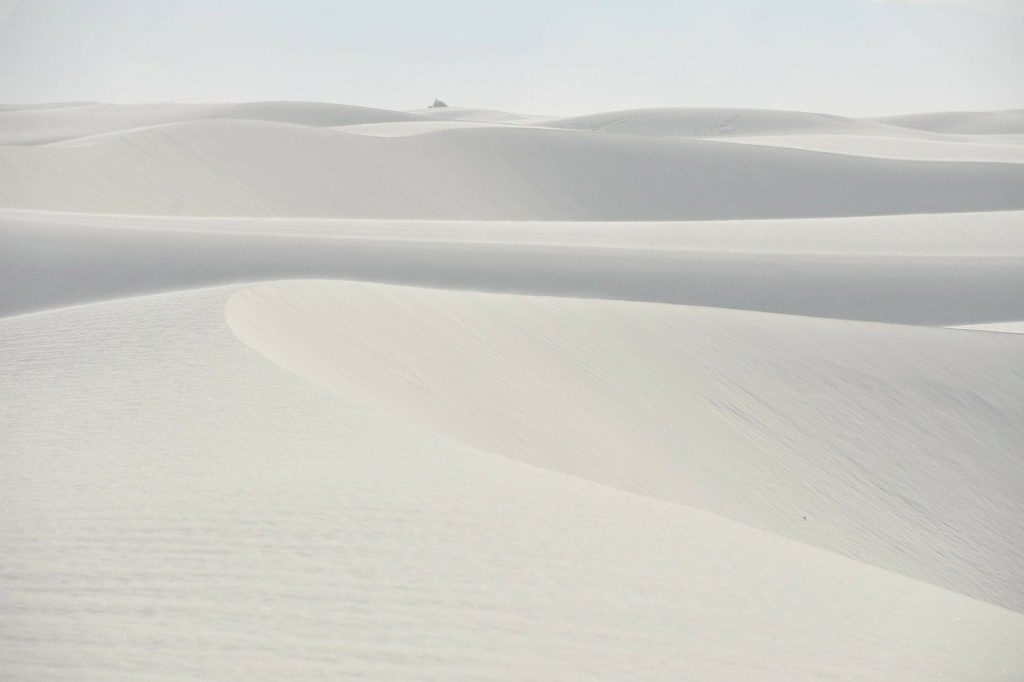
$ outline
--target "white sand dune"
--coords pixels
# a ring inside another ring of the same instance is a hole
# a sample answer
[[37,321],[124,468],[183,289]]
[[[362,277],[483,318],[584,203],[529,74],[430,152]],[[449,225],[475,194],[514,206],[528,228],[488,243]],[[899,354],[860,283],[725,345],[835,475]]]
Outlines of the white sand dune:
[[665,108],[615,111],[547,121],[547,125],[554,127],[644,136],[713,138],[720,137],[798,134],[867,135],[925,137],[922,133],[909,130],[904,125],[898,128],[884,122],[808,112],[767,110],[735,108]]
[[[779,134],[746,136],[724,135],[713,139],[732,142],[879,158],[931,161],[949,161],[1015,163],[1024,163],[1024,135],[945,136],[942,140],[903,135],[897,137],[865,134],[845,134],[833,135],[820,133],[816,134]],[[496,125],[492,123],[464,120],[416,120],[346,125],[338,128],[344,132],[381,137],[402,137],[470,127],[487,127]],[[519,127],[546,127],[545,122],[529,122],[515,121],[512,125]]]
[[[1,478],[4,483],[2,637],[4,679],[279,679],[283,677],[406,679],[741,679],[1008,680],[1024,666],[1024,616],[695,510],[513,462],[374,414],[282,371],[239,343],[223,323],[229,289],[134,299],[0,320],[5,370],[0,376],[3,395],[20,408],[3,412]],[[235,302],[261,319],[271,288],[237,292]],[[367,328],[357,338],[410,345]]]
[[871,120],[812,113],[742,109],[639,109],[544,121],[546,126],[608,133],[660,137],[708,138],[772,146],[881,158],[941,161],[966,161],[1024,163],[1024,138],[1019,137],[1024,128],[1015,124],[1020,119],[1020,112],[1000,112],[971,115],[951,114],[899,117]]
[[914,160],[1016,163],[1024,163],[1024,139],[1017,136],[994,136],[1000,139],[979,141],[947,140],[935,140],[904,137],[891,137],[860,135],[811,135],[802,134],[726,138],[731,142],[755,144],[869,157]]
[[789,112],[708,109],[640,110],[555,120],[462,108],[400,112],[326,104],[272,103],[119,106],[84,104],[0,108],[0,662],[0,679],[863,680],[1009,682],[1024,672],[1024,340],[1018,333],[1024,313],[1024,172],[1019,112],[951,113],[872,120]]
[[380,138],[267,121],[209,120],[167,125],[104,138],[86,146],[0,146],[0,206],[11,208],[127,213],[212,215],[271,215],[325,217],[553,220],[630,220],[806,217],[1024,209],[1024,168],[1016,164],[971,164],[898,161],[692,140],[669,140],[511,127],[467,128],[399,138]]
[[181,122],[217,119],[251,120],[321,127],[419,119],[415,114],[373,108],[334,104],[302,102],[256,102],[237,104],[174,104],[128,105],[92,104],[15,109],[0,112],[0,145],[34,145],[54,143],[118,131],[126,131]]
[[984,142],[984,138],[1024,134],[1024,110],[993,112],[944,112],[906,115],[877,118],[854,118],[821,113],[737,108],[652,108],[616,111],[565,118],[546,119],[543,124],[550,127],[643,136],[713,138],[772,136],[833,136],[876,137],[914,140]]
[[[1007,607],[1023,611],[1024,519],[1024,370],[1020,363],[1024,339],[1009,335],[968,335],[953,331],[866,324],[650,304],[521,297],[349,284],[296,284],[256,287],[235,295],[228,304],[228,321],[243,340],[284,366],[353,400],[481,449],[642,494],[688,504]],[[958,415],[955,422],[935,420],[941,414]]]
[[457,121],[499,123],[511,123],[521,121],[538,119],[542,117],[485,109],[465,107],[437,107],[410,111],[411,114],[429,119],[441,121]]
[[933,132],[972,134],[1024,134],[1024,109],[990,112],[941,112],[903,115],[877,119],[880,123]]
[[342,132],[379,137],[402,137],[425,134],[448,130],[454,130],[466,128],[488,128],[495,127],[495,123],[488,122],[453,120],[445,120],[421,120],[357,124],[340,126],[336,128]]
[[556,223],[157,218],[0,211],[0,315],[185,288],[295,277],[327,277],[464,289],[692,304],[840,318],[937,325],[952,325],[1022,319],[1024,310],[1024,214],[1019,212],[772,221],[635,223]]

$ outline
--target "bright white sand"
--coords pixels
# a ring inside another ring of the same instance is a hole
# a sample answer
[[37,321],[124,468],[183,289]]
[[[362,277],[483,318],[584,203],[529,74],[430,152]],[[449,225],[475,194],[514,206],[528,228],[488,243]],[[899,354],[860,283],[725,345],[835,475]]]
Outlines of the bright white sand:
[[[1021,369],[1022,338],[1008,335],[969,335],[945,330],[845,322],[680,306],[391,288],[364,283],[263,285],[235,294],[227,308],[228,322],[241,339],[283,366],[350,399],[481,449],[649,496],[681,502],[1005,606],[1024,611],[1024,545],[1021,450],[1024,439],[1024,384]],[[935,421],[936,414],[957,415],[957,421]]]
[[1024,333],[1024,321],[1009,321],[1011,322],[992,323],[973,325],[965,325],[956,327],[961,329],[1007,333]]
[[1024,168],[1021,164],[906,161],[673,137],[659,138],[513,126],[465,127],[402,137],[374,137],[290,122],[199,118],[54,145],[0,146],[0,206],[8,208],[171,215],[523,220],[638,220],[787,218],[1024,209]]
[[928,115],[881,120],[742,110],[645,110],[557,120],[467,109],[395,112],[327,104],[260,103],[236,105],[54,106],[0,110],[0,679],[881,680],[1016,681],[1024,670],[1024,337],[1013,333],[1024,315],[1024,170],[1018,112]]
[[[5,367],[0,388],[16,409],[4,412],[3,486],[4,666],[5,679],[311,678],[444,679],[753,679],[1006,680],[1024,666],[1024,616],[702,511],[496,456],[410,422],[408,413],[370,413],[347,395],[330,392],[283,371],[239,342],[223,321],[229,289],[119,301],[0,321]],[[237,291],[228,308],[233,324],[258,325],[279,312],[276,292],[302,298],[319,286],[329,289],[323,304],[349,314],[392,299],[381,324],[398,325],[395,306],[411,295],[429,304],[435,293],[360,285],[295,283]],[[383,391],[431,368],[397,352],[413,348],[421,327],[401,328],[391,337],[362,313],[348,321],[360,333],[338,349],[337,360],[365,341],[396,349],[381,377]],[[473,344],[463,366],[498,387],[508,384],[505,362],[486,367]],[[820,514],[818,502],[789,523],[834,532],[838,513]],[[647,477],[659,461],[639,441],[628,458]],[[764,457],[754,442],[730,453],[737,470]],[[428,373],[423,394],[456,405],[460,394],[442,392]],[[536,366],[521,381],[547,379],[561,391],[569,388]],[[478,315],[504,298],[481,296],[483,310],[455,309],[450,314]],[[372,350],[361,348],[348,369],[362,373]],[[807,488],[841,473],[805,471]],[[585,466],[588,451],[564,452],[566,463]],[[861,511],[869,517],[881,494],[871,492]],[[678,418],[699,427],[707,409]],[[584,380],[585,367],[552,369]],[[563,415],[566,428],[578,434],[575,412]],[[921,564],[943,565],[931,550]],[[317,358],[321,345],[294,357]],[[714,489],[736,499],[722,479]],[[533,407],[510,402],[507,414]],[[513,310],[537,304],[517,297]],[[424,352],[442,337],[425,336]],[[527,358],[528,345],[509,359]],[[892,510],[878,507],[878,523]],[[617,333],[591,341],[615,342]]]

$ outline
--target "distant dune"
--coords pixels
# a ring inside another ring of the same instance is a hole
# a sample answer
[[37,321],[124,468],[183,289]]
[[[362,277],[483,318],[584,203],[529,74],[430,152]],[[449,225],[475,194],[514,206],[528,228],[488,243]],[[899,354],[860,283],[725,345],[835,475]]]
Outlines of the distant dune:
[[0,145],[32,145],[53,143],[113,132],[127,132],[135,129],[191,121],[226,119],[276,122],[318,127],[377,122],[418,120],[415,114],[355,106],[319,103],[289,102],[256,102],[239,104],[197,104],[191,105],[169,104],[138,105],[80,104],[64,106],[50,106],[39,109],[25,107],[0,113]]
[[[726,138],[731,142],[748,143],[868,157],[914,160],[1015,163],[1024,164],[1024,136],[991,136],[977,140],[950,139],[940,140],[905,137],[830,135],[821,134],[811,135],[774,135]],[[415,123],[389,124],[392,125],[416,125]]]
[[511,123],[531,119],[536,117],[507,112],[475,108],[455,107],[441,107],[416,110],[411,113],[433,120],[462,121],[471,121],[491,123]]
[[814,316],[918,324],[952,325],[1024,319],[1024,212],[763,221],[630,223],[475,221],[409,221],[156,217],[0,211],[0,315],[187,288],[295,277],[337,278],[486,291],[690,304]]
[[876,119],[883,123],[914,129],[944,133],[965,134],[1024,134],[1024,110],[1009,110],[998,112],[948,112],[913,114]]
[[[548,121],[547,125],[553,127],[647,136],[714,137],[795,134],[893,135],[892,126],[874,121],[807,112],[718,108],[680,108],[676,109],[641,109],[602,113]],[[919,136],[909,131],[896,131],[908,136]]]
[[840,216],[1024,209],[1024,165],[898,161],[688,139],[661,139],[506,126],[464,128],[397,138],[381,138],[282,122],[207,119],[166,124],[57,145],[0,147],[0,206],[31,209],[172,215],[545,220],[699,220]]

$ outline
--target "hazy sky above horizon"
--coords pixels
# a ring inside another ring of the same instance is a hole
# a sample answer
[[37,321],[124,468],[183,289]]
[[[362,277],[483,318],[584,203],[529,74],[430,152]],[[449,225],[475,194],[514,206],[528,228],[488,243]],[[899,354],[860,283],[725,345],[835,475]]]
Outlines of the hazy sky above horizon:
[[0,0],[0,102],[319,100],[397,109],[420,108],[439,96],[450,104],[543,114],[568,114],[651,106],[740,106],[811,110],[858,115],[930,110],[1024,108],[1024,0],[689,0],[607,1],[527,0],[489,5],[475,0],[377,0],[371,4],[321,0]]

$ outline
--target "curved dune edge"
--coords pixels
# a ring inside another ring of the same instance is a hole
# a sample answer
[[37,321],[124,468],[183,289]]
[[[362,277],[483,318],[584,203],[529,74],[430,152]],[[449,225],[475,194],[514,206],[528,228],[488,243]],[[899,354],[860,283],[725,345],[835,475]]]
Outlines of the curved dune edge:
[[1024,611],[1024,532],[1019,491],[1024,483],[1024,381],[1019,372],[1020,337],[641,303],[456,292],[360,283],[307,281],[255,285],[238,290],[225,307],[229,326],[242,341],[291,371],[363,405],[477,448],[648,496],[687,504],[1014,610]]
[[121,300],[0,321],[0,386],[22,409],[4,415],[7,451],[0,461],[0,480],[19,482],[0,515],[6,583],[0,610],[4,673],[22,679],[98,679],[111,676],[111,650],[137,670],[166,679],[340,678],[490,680],[557,679],[663,679],[788,681],[843,677],[890,681],[1002,682],[1024,667],[1024,616],[680,505],[669,504],[513,462],[357,409],[346,400],[282,370],[239,342],[223,322],[230,287]]
[[[1024,141],[1016,139],[1006,142],[981,140],[976,142],[948,141],[939,140],[856,135],[796,134],[724,138],[730,142],[740,144],[752,144],[876,158],[929,161],[1024,163]],[[395,125],[416,125],[400,123]]]
[[1020,321],[1010,321],[957,326],[958,329],[1016,334],[1024,334],[1024,320]]

